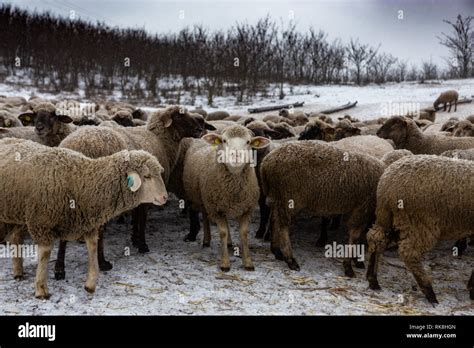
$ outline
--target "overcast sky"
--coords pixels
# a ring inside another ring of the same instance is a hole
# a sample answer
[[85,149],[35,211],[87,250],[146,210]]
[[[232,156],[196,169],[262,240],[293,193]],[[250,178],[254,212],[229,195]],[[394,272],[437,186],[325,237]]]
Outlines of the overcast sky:
[[[474,15],[474,0],[282,0],[121,0],[21,0],[5,1],[26,9],[41,11],[48,10],[67,17],[72,9],[81,18],[96,21],[103,21],[112,26],[129,27],[142,27],[151,33],[177,31],[181,28],[195,24],[203,24],[212,29],[225,29],[237,22],[253,23],[268,14],[275,20],[287,21],[292,14],[299,30],[307,30],[310,26],[326,31],[331,39],[338,38],[347,43],[351,37],[358,38],[363,42],[376,46],[381,43],[381,50],[415,64],[432,59],[435,63],[444,64],[443,58],[448,56],[447,50],[440,45],[436,36],[443,31],[449,31],[449,26],[441,21],[446,18],[454,22],[458,14]],[[403,19],[399,19],[399,11],[403,11]]]

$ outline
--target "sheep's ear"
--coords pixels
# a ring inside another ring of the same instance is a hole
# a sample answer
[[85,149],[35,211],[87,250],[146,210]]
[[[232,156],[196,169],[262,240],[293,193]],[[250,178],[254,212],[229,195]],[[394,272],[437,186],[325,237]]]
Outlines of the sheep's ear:
[[70,116],[64,115],[57,115],[58,121],[64,123],[69,123],[73,122],[73,120]]
[[216,128],[212,125],[206,122],[204,122],[204,128],[208,130],[216,130]]
[[136,192],[141,186],[142,182],[140,177],[138,173],[136,171],[132,171],[128,173],[127,174],[127,186],[132,192]]
[[220,135],[213,133],[208,133],[201,138],[209,144],[212,145],[218,145],[222,144],[222,139]]
[[34,119],[35,119],[36,115],[35,113],[30,111],[30,112],[23,113],[18,116],[18,118],[24,126],[28,126],[34,123]]
[[270,143],[271,141],[267,138],[259,136],[255,137],[254,137],[251,139],[250,146],[255,149],[259,149],[267,147]]

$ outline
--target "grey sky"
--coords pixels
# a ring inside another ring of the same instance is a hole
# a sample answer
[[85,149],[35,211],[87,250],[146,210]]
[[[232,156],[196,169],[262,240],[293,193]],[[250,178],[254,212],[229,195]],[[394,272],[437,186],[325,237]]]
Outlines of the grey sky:
[[[455,21],[457,14],[474,15],[474,0],[301,0],[180,0],[176,1],[152,0],[15,0],[7,2],[32,10],[48,10],[61,15],[69,15],[69,11],[74,10],[80,18],[104,21],[111,26],[130,27],[142,27],[151,33],[175,31],[194,24],[203,24],[212,29],[225,29],[237,22],[253,23],[258,19],[268,14],[275,20],[287,21],[291,12],[300,30],[305,30],[312,27],[326,31],[331,39],[339,38],[348,43],[351,37],[359,38],[361,42],[369,43],[375,46],[381,44],[381,50],[418,65],[423,60],[432,60],[437,63],[444,64],[443,58],[448,56],[447,50],[439,44],[436,36],[449,30],[448,25],[442,22],[443,18]],[[404,19],[398,19],[399,10],[403,11]],[[181,11],[184,11],[184,19],[180,19]]]

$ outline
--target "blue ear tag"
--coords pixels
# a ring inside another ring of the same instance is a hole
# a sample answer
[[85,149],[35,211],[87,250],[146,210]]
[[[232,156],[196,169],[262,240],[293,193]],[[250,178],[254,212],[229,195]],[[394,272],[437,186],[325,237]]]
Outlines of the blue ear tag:
[[127,178],[127,187],[130,188],[134,185],[134,181],[132,177],[132,176],[129,175]]

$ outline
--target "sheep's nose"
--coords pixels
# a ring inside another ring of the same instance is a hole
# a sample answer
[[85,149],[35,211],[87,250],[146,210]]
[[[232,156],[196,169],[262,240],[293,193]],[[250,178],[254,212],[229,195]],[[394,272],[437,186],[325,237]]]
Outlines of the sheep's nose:
[[166,202],[168,198],[168,196],[169,195],[165,194],[161,196],[163,203],[167,203]]
[[36,129],[40,131],[44,129],[44,126],[42,125],[38,125],[37,124]]

